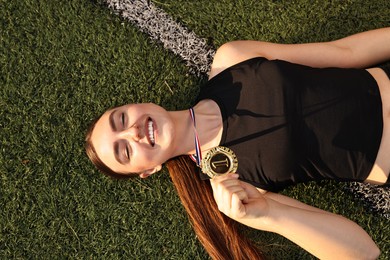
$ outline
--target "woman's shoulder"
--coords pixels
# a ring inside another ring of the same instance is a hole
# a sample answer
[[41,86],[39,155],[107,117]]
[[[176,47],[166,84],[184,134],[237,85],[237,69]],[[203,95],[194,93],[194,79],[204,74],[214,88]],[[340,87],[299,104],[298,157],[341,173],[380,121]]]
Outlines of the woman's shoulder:
[[228,62],[225,64],[221,64],[218,66],[212,66],[209,73],[209,80],[211,80],[217,76],[220,76],[224,74],[228,73],[233,70],[242,69],[247,68],[245,69],[250,69],[254,64],[258,64],[268,60],[263,57],[260,56],[256,57],[252,57],[244,60],[240,60],[236,62],[232,63],[233,62]]
[[250,60],[255,59],[265,59],[258,54],[254,52],[242,51],[242,49],[236,46],[235,42],[228,42],[219,47],[214,57],[209,74],[209,79],[210,79],[229,68],[245,63]]

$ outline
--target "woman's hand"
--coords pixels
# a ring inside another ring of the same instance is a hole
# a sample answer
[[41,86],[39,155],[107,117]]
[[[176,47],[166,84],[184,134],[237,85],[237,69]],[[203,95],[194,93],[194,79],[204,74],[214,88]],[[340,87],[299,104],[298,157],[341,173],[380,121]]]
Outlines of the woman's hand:
[[270,192],[263,194],[252,185],[245,182],[240,181],[237,174],[231,174],[215,178],[210,181],[213,191],[215,200],[218,206],[219,210],[229,217],[247,226],[258,229],[277,233],[289,239],[317,257],[321,259],[376,259],[380,252],[374,242],[366,232],[355,223],[341,216],[307,205],[288,197]]
[[220,211],[229,217],[240,222],[244,220],[261,218],[267,216],[269,210],[269,206],[266,199],[264,197],[253,185],[238,180],[239,174],[229,174],[227,175],[221,176],[210,180],[213,191],[214,197]]

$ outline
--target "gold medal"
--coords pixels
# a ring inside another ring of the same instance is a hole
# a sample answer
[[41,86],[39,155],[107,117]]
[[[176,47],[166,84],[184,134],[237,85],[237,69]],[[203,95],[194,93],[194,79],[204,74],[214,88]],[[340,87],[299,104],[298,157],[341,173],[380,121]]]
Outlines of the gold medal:
[[232,150],[227,147],[219,146],[211,149],[207,152],[205,157],[202,160],[201,166],[202,172],[206,174],[211,178],[229,173],[233,173],[237,170],[238,166],[238,161],[236,156]]

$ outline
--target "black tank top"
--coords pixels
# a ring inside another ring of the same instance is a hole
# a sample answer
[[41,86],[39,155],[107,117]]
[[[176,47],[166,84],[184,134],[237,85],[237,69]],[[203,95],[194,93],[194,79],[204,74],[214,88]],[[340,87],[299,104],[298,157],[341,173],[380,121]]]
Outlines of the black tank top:
[[319,69],[278,60],[269,61],[264,58],[254,58],[235,65],[218,74],[202,87],[198,99],[212,99],[219,105],[223,120],[223,133],[220,145],[229,147],[237,154],[239,164],[237,172],[241,180],[251,183],[257,187],[271,191],[278,191],[290,185],[313,180],[334,179],[341,181],[363,181],[369,174],[374,164],[381,140],[383,125],[381,100],[377,84],[373,77],[366,70],[333,68]]

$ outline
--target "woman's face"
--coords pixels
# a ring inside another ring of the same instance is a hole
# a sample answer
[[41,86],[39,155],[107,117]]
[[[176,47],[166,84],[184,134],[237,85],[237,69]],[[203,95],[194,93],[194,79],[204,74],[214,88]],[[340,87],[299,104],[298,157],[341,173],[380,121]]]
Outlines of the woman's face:
[[161,169],[161,165],[171,157],[173,153],[172,141],[174,134],[174,125],[169,113],[161,107],[151,103],[145,103],[141,104],[132,104],[126,105],[112,109],[103,114],[96,124],[91,136],[91,141],[96,151],[97,155],[109,168],[118,173],[145,173],[147,174],[140,177],[146,177],[150,174]]

